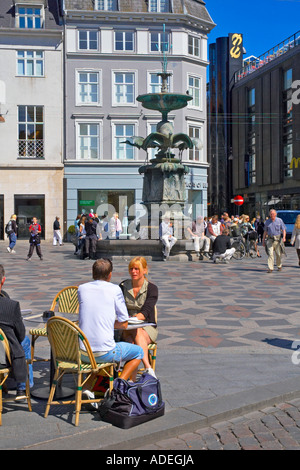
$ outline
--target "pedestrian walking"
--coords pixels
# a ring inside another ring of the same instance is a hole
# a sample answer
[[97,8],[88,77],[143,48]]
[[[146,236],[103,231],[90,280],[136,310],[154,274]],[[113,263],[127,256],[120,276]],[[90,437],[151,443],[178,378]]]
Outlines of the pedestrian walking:
[[[271,216],[266,221],[264,226],[263,245],[266,249],[268,257],[268,268],[267,272],[272,274],[274,267],[274,252],[276,257],[276,264],[279,272],[282,270],[282,255],[284,251],[284,244],[286,240],[286,227],[284,223],[281,218],[277,217],[277,213],[275,209],[271,209],[269,215]],[[280,239],[282,234],[282,240]]]
[[16,252],[14,249],[15,246],[17,241],[17,225],[16,221],[17,217],[14,213],[10,219],[5,229],[7,236],[8,234],[9,241],[9,245],[6,250],[10,253],[15,254]]
[[294,245],[295,242],[295,248],[297,252],[299,265],[300,268],[300,215],[298,215],[296,219],[292,234],[291,241],[291,245]]
[[61,232],[60,219],[57,215],[53,224],[53,246],[56,246],[58,241],[59,245],[60,246],[64,245],[63,244]]
[[114,238],[119,239],[122,232],[122,224],[119,218],[119,214],[118,213],[114,213],[112,218],[110,219],[109,226],[110,234],[110,238]]
[[41,243],[40,241],[41,227],[39,223],[38,225],[37,218],[33,216],[32,223],[29,228],[30,233],[30,237],[29,241],[30,245],[29,250],[27,257],[27,261],[31,260],[32,255],[34,250],[35,247],[36,249],[37,255],[39,256],[40,260],[43,260],[41,249]]

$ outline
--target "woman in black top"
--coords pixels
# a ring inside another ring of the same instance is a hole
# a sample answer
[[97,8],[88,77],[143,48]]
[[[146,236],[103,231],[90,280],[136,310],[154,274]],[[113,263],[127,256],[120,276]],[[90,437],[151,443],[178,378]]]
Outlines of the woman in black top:
[[142,347],[144,352],[144,356],[143,361],[146,371],[155,377],[153,369],[151,368],[148,356],[148,345],[156,341],[158,332],[155,316],[155,307],[158,297],[158,289],[156,285],[148,281],[146,277],[148,270],[146,259],[142,257],[134,257],[129,264],[129,273],[131,278],[124,281],[120,284],[125,300],[130,318],[133,316],[148,323],[154,323],[154,325],[123,332],[123,340],[136,344]]

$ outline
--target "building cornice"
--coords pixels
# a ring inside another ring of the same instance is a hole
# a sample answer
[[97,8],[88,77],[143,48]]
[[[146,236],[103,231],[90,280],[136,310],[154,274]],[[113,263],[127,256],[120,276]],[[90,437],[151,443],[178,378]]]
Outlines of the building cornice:
[[97,10],[91,11],[65,10],[65,21],[90,21],[94,20],[98,21],[107,22],[111,21],[115,24],[128,21],[141,24],[146,22],[160,25],[160,24],[164,23],[166,24],[183,23],[191,27],[200,28],[208,32],[209,32],[216,26],[215,23],[190,15],[186,14],[185,15],[172,13],[143,13],[112,11],[101,11]]
[[57,37],[62,38],[63,34],[63,30],[55,29],[30,29],[8,28],[4,28],[0,27],[0,36],[13,36],[34,37]]

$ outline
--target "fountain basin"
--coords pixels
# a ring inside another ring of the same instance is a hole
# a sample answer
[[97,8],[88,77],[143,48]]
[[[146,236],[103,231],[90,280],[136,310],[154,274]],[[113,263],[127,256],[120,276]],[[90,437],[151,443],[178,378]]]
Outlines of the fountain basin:
[[170,93],[150,93],[148,94],[140,95],[136,98],[145,108],[158,111],[164,115],[170,111],[180,109],[186,107],[188,102],[192,100],[192,96],[186,94]]

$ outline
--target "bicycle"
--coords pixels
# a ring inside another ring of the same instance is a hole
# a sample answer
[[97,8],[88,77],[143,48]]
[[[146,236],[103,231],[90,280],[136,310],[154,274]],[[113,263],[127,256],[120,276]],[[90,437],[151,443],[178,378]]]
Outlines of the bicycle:
[[240,260],[244,258],[246,253],[246,248],[242,236],[236,236],[238,237],[233,237],[231,244],[231,247],[236,249],[233,255],[233,258],[237,260]]
[[249,257],[253,258],[253,259],[257,257],[256,242],[256,240],[247,238],[247,240],[246,240],[241,236],[237,236],[239,237],[234,237],[232,242],[231,245],[235,249],[235,253],[233,254],[233,258],[239,260],[243,259],[246,255]]

